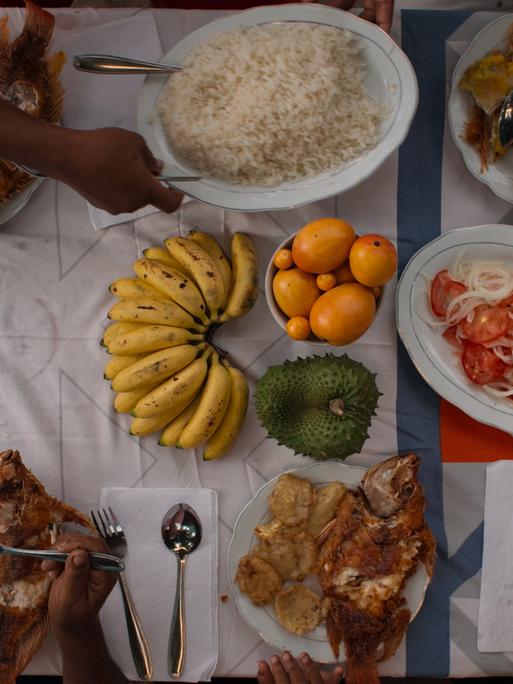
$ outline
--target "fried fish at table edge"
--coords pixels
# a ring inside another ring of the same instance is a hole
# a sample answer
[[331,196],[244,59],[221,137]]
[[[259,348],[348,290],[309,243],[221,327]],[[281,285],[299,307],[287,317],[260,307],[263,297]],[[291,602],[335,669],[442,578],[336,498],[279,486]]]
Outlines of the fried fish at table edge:
[[[9,35],[7,16],[0,18],[0,98],[6,100],[32,115],[56,124],[60,122],[62,115],[63,91],[58,78],[67,59],[61,51],[46,60],[46,52],[53,33],[55,19],[52,14],[40,8],[30,0],[26,0],[26,15],[24,27],[19,36],[11,43]],[[0,207],[33,181],[33,177],[23,171],[12,162],[0,160]]]
[[488,170],[490,159],[494,163],[508,151],[500,143],[498,133],[498,122],[500,110],[505,98],[513,89],[513,24],[508,31],[504,50],[493,50],[480,59],[470,65],[465,71],[459,83],[459,89],[468,92],[473,96],[474,103],[468,115],[463,137],[468,144],[475,148],[481,159],[481,174]]
[[359,490],[346,493],[339,506],[337,516],[320,551],[318,566],[319,580],[325,596],[329,596],[331,604],[327,619],[328,638],[337,659],[340,641],[344,640],[347,663],[345,684],[380,684],[376,663],[393,656],[408,626],[411,614],[401,594],[407,579],[414,573],[419,561],[425,564],[429,577],[433,574],[435,555],[435,540],[424,518],[425,500],[423,488],[418,479],[419,457],[412,452],[386,460],[367,470]]
[[[47,572],[41,572],[41,560],[15,556],[1,555],[0,560],[0,683],[5,684],[15,684],[16,678],[24,669],[42,644],[48,630],[47,607],[50,584]],[[91,521],[79,511],[48,495],[42,485],[22,462],[19,452],[11,450],[0,452],[0,543],[16,547],[45,549],[51,546],[51,526],[67,522],[84,526],[96,533]]]

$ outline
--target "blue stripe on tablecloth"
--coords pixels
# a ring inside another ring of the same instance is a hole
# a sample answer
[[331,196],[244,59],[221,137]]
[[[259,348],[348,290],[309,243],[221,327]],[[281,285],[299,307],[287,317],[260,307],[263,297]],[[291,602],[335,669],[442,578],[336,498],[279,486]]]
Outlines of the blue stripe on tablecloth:
[[[402,46],[414,66],[419,83],[419,108],[408,137],[399,152],[398,197],[398,240],[400,271],[418,249],[440,234],[443,139],[446,95],[445,70],[445,42],[470,14],[466,12],[410,10],[402,12]],[[406,667],[408,676],[448,677],[450,668],[449,599],[452,592],[463,580],[463,576],[451,577],[451,569],[447,561],[447,539],[444,525],[442,473],[439,433],[439,401],[437,396],[422,379],[413,366],[401,342],[398,347],[397,416],[398,444],[400,451],[414,450],[423,458],[421,475],[429,504],[427,516],[438,543],[438,561],[434,579],[421,613],[408,629]]]

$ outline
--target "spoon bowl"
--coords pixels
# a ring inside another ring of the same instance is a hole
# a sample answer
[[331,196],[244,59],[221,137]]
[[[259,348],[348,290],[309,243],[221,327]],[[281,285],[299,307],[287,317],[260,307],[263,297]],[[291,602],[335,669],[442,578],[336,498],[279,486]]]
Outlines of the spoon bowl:
[[507,149],[513,142],[513,91],[511,91],[504,101],[499,114],[498,125],[498,133],[500,144]]
[[188,504],[180,503],[170,508],[164,516],[161,526],[162,539],[167,548],[176,554],[178,566],[176,593],[168,649],[168,671],[172,678],[179,678],[183,672],[185,660],[185,625],[184,602],[184,572],[187,556],[195,550],[201,542],[202,536],[202,527],[199,517]]

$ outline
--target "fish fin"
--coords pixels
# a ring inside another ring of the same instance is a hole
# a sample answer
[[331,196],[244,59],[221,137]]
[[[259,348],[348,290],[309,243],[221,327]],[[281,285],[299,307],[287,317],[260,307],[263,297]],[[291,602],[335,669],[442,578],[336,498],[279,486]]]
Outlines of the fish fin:
[[48,59],[47,63],[49,86],[47,97],[47,109],[46,116],[47,120],[53,123],[59,123],[62,117],[62,109],[64,93],[59,77],[66,61],[66,55],[62,52],[58,52]]
[[40,7],[30,0],[25,0],[26,12],[25,24],[23,29],[23,33],[30,33],[40,38],[47,43],[50,42],[53,32],[55,20],[54,16]]
[[48,632],[49,622],[47,614],[41,616],[42,619],[31,628],[23,637],[18,649],[16,664],[16,675],[21,674],[28,664],[32,659],[41,646]]
[[345,677],[345,684],[381,684],[381,683],[375,663],[357,663],[348,661],[347,663]]

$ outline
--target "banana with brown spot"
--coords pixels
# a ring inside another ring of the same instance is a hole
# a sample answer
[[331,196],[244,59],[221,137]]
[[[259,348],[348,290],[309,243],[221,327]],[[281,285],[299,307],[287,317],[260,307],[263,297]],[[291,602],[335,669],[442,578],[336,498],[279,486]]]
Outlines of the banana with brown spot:
[[188,233],[188,238],[196,242],[205,249],[205,250],[217,264],[223,280],[225,295],[223,305],[224,306],[228,297],[231,288],[232,280],[232,271],[230,263],[226,255],[221,247],[215,239],[209,234],[205,232],[197,230],[193,230]]
[[259,286],[258,279],[258,257],[254,243],[248,236],[242,233],[234,233],[231,244],[231,251],[233,275],[233,284],[223,313],[219,319],[220,323],[232,318],[243,316],[253,307],[257,298]]
[[108,317],[113,320],[139,323],[174,326],[194,330],[201,332],[205,332],[205,327],[198,322],[187,312],[174,302],[170,300],[159,299],[154,297],[143,296],[123,299],[112,306],[108,313]]
[[178,371],[189,365],[198,355],[201,347],[190,345],[183,345],[162,350],[145,356],[117,374],[112,383],[112,389],[117,392],[131,391],[163,381]]

